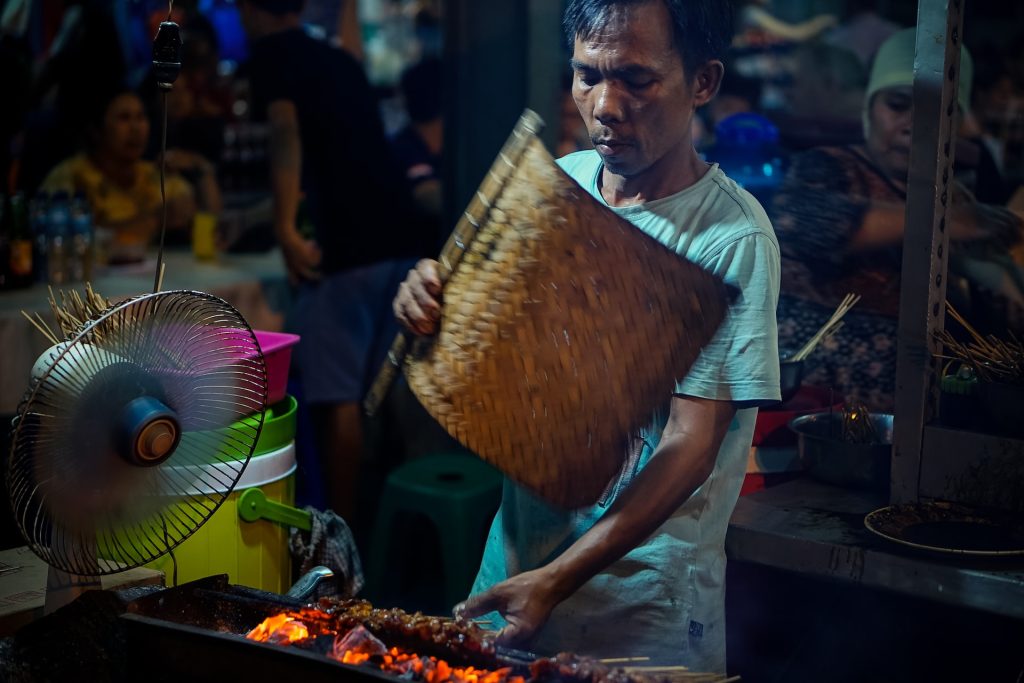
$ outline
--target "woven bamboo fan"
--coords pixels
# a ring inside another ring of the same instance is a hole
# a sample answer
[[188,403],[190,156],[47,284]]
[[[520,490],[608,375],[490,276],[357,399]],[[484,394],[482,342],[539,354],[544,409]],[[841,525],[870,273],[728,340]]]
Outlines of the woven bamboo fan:
[[668,398],[720,324],[727,309],[726,288],[717,278],[677,255],[600,204],[557,166],[538,138],[539,118],[526,112],[446,248],[440,262],[447,279],[439,334],[431,341],[418,343],[404,362],[410,387],[432,416],[468,448],[550,503],[568,508],[594,503],[623,464],[630,432],[643,425]]

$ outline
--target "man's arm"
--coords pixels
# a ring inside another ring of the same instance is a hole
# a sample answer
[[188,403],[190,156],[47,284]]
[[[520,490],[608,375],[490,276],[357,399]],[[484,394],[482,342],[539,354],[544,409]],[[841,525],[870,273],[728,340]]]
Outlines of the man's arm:
[[736,412],[735,403],[676,395],[672,400],[670,415],[659,445],[650,461],[598,522],[560,556],[544,567],[517,575],[468,600],[455,609],[458,616],[472,617],[496,610],[504,616],[509,625],[497,636],[500,643],[524,643],[530,640],[547,620],[554,607],[581,587],[585,582],[644,541],[676,511],[708,477],[714,468],[718,452]]
[[317,268],[320,262],[320,252],[315,242],[306,239],[297,231],[296,220],[301,192],[300,188],[302,155],[298,116],[294,103],[287,100],[277,100],[270,103],[267,110],[267,116],[270,127],[269,146],[271,185],[274,198],[274,231],[282,250],[290,274],[294,279],[313,280],[318,278]]

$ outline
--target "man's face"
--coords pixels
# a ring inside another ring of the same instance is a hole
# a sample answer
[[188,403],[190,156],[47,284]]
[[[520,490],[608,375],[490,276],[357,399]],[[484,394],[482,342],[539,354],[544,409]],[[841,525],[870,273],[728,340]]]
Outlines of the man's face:
[[690,144],[690,124],[695,107],[694,90],[685,73],[681,56],[674,46],[671,16],[661,0],[616,8],[604,28],[585,40],[577,36],[572,61],[574,76],[572,91],[575,102],[587,126],[590,136],[608,171],[627,178],[641,174],[671,151]]
[[912,105],[912,90],[908,85],[882,89],[872,97],[869,113],[869,127],[867,145],[870,156],[892,179],[906,181],[909,170],[909,162],[911,143]]

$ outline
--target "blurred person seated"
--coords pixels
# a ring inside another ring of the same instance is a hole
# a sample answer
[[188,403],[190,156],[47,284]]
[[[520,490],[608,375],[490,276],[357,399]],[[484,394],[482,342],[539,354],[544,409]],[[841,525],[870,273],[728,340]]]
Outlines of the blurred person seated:
[[[904,220],[911,144],[913,67],[916,29],[895,33],[878,51],[862,106],[865,144],[814,149],[792,157],[789,172],[774,201],[772,214],[782,253],[783,283],[778,312],[780,349],[798,349],[819,329],[848,291],[862,295],[862,300],[844,319],[844,327],[807,359],[805,382],[833,389],[850,401],[862,401],[871,411],[893,411]],[[947,219],[952,242],[949,298],[954,301],[961,293],[953,283],[957,273],[978,276],[977,263],[1012,276],[1012,264],[1006,264],[1007,247],[1021,240],[1021,221],[1007,210],[977,202],[967,190],[958,186]],[[963,50],[959,104],[966,110],[970,88],[970,57]],[[971,310],[957,304],[973,320],[980,320],[980,302],[1002,298],[974,293]],[[1002,313],[1010,315],[1024,299],[1015,302],[1012,283]]]
[[[158,164],[142,159],[149,135],[150,124],[141,100],[132,90],[121,89],[105,99],[89,119],[86,150],[64,161],[51,170],[40,190],[50,193],[62,191],[72,194],[83,193],[92,209],[94,225],[114,231],[111,261],[141,260],[146,248],[159,233],[161,217],[160,175]],[[167,226],[169,242],[176,232],[182,242],[186,241],[196,210],[219,213],[220,197],[212,165],[194,152],[167,150],[165,189],[167,203]],[[186,173],[198,179],[195,189],[181,176]]]
[[391,140],[392,149],[411,189],[417,205],[422,212],[438,222],[438,229],[442,210],[441,165],[444,138],[442,72],[442,65],[440,59],[429,57],[403,71],[399,86],[410,122],[395,134]]
[[[987,46],[974,55],[976,67],[976,75],[971,99],[972,107],[961,119],[958,137],[963,144],[958,144],[957,151],[958,178],[973,192],[979,201],[995,204],[1007,204],[1016,189],[1013,182],[1006,177],[1004,162],[1005,140],[1000,137],[998,118],[1012,109],[1012,80],[1010,76],[1006,56],[993,46]],[[971,164],[961,164],[962,160],[969,157]]]
[[[168,139],[173,140],[175,147],[196,152],[206,159],[215,161],[220,159],[223,151],[225,126],[234,116],[232,110],[233,99],[230,87],[218,73],[220,59],[219,44],[214,27],[202,14],[191,14],[182,29],[183,42],[181,56],[182,68],[173,88],[168,94]],[[158,105],[158,98],[153,97],[149,106]],[[159,109],[151,109],[151,115],[158,113]]]

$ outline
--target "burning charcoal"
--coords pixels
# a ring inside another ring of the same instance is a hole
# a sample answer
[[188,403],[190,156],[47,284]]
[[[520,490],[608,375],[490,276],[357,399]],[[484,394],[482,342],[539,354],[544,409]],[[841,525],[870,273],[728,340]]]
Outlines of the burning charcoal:
[[336,638],[332,653],[332,657],[345,662],[345,653],[352,653],[356,655],[363,656],[368,659],[374,656],[382,656],[388,654],[388,649],[385,644],[362,626],[358,626],[343,636],[340,635]]

